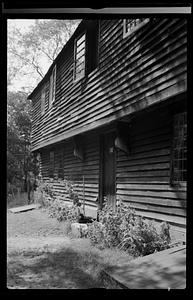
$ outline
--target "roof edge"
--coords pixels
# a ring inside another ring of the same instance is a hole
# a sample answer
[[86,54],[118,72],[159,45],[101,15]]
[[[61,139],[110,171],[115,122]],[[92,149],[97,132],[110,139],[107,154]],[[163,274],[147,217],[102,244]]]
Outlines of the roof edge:
[[61,51],[59,53],[55,59],[52,63],[47,72],[42,79],[30,94],[27,98],[28,99],[32,99],[32,98],[39,88],[48,77],[50,74],[53,68],[56,63],[62,56],[72,41],[79,33],[84,27],[86,23],[87,20],[85,19],[83,19],[78,26],[70,38],[63,47]]

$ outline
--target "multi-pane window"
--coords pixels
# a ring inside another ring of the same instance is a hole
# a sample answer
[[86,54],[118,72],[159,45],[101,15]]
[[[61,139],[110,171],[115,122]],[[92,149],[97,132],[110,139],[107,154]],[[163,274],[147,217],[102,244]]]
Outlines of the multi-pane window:
[[86,41],[86,35],[85,33],[79,37],[75,42],[75,53],[74,70],[74,80],[76,80],[82,78],[85,74],[85,59]]
[[54,151],[50,151],[50,155],[49,159],[50,157],[49,166],[49,176],[52,177],[54,176],[54,162],[55,158]]
[[89,25],[85,31],[76,39],[75,38],[74,49],[74,69],[73,76],[74,82],[86,76],[96,69],[98,65],[98,53],[99,31],[99,20],[89,20]]
[[172,171],[172,183],[176,183],[186,181],[187,179],[187,114],[188,113],[184,112],[174,116],[174,129],[173,140]]
[[55,151],[54,169],[54,177],[61,178],[63,178],[64,174],[63,163],[63,153],[64,153],[62,148],[58,148],[60,149],[57,149],[57,151]]
[[50,78],[50,83],[49,98],[49,106],[50,108],[52,104],[55,100],[55,96],[56,84],[56,65],[55,65],[52,71]]
[[45,88],[44,86],[41,92],[41,114],[42,116],[45,112],[45,99],[46,93]]
[[123,22],[123,37],[126,37],[135,31],[148,22],[149,22],[149,19],[147,18],[142,18],[138,19],[124,19]]

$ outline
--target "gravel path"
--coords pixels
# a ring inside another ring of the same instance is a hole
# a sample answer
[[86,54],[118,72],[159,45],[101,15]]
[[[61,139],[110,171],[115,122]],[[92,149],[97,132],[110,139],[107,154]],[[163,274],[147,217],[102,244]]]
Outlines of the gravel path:
[[[49,218],[47,212],[38,209],[30,211],[16,214],[8,212],[7,217],[7,231],[8,275],[7,282],[8,288],[21,289],[78,289],[99,288],[103,287],[99,279],[99,273],[98,262],[101,258],[91,252],[87,240],[74,240],[66,236],[66,225],[57,221],[56,219]],[[89,247],[87,249],[85,245]]]

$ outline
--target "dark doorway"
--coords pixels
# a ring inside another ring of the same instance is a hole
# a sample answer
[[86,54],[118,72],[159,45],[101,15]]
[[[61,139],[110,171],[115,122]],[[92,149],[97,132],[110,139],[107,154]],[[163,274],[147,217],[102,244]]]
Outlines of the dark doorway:
[[100,171],[101,177],[100,183],[101,187],[101,198],[100,196],[102,203],[104,200],[104,198],[106,198],[109,205],[111,205],[115,208],[115,200],[116,202],[115,195],[115,149],[114,145],[115,135],[114,131],[109,133],[107,133],[102,136],[101,145],[101,173]]

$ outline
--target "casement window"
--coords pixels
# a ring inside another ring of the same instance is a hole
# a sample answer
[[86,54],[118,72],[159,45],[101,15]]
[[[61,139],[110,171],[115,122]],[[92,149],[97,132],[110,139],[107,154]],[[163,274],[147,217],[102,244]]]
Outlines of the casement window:
[[42,116],[45,112],[45,99],[46,93],[45,88],[44,86],[41,92],[41,114]]
[[174,116],[173,131],[173,139],[172,160],[172,164],[171,183],[174,184],[182,182],[186,182],[187,178],[187,114],[188,113],[185,112],[177,114]]
[[82,78],[92,72],[98,65],[98,48],[99,26],[99,21],[97,20],[92,20],[87,28],[87,30],[80,35],[75,41],[74,48],[74,81],[76,81]]
[[75,44],[74,53],[75,53],[74,60],[74,80],[80,79],[80,78],[84,77],[85,73],[85,60],[86,42],[86,33],[83,33],[79,38],[75,40]]
[[127,37],[128,36],[132,33],[140,28],[145,24],[149,22],[149,18],[141,18],[139,19],[124,19],[123,22],[123,38]]
[[64,153],[63,149],[58,149],[55,154],[55,160],[54,173],[54,177],[55,175],[58,179],[59,178],[63,179],[64,177]]
[[49,176],[53,178],[62,178],[63,180],[64,174],[64,167],[63,169],[64,163],[64,159],[63,155],[64,155],[63,149],[57,149],[54,151],[50,151],[49,156],[50,154],[49,167]]
[[55,65],[52,71],[50,78],[50,82],[49,95],[49,108],[50,108],[52,104],[55,100],[56,83],[56,65]]
[[49,157],[50,155],[49,160],[49,177],[53,177],[54,175],[54,166],[55,154],[53,150],[51,152],[50,150]]

